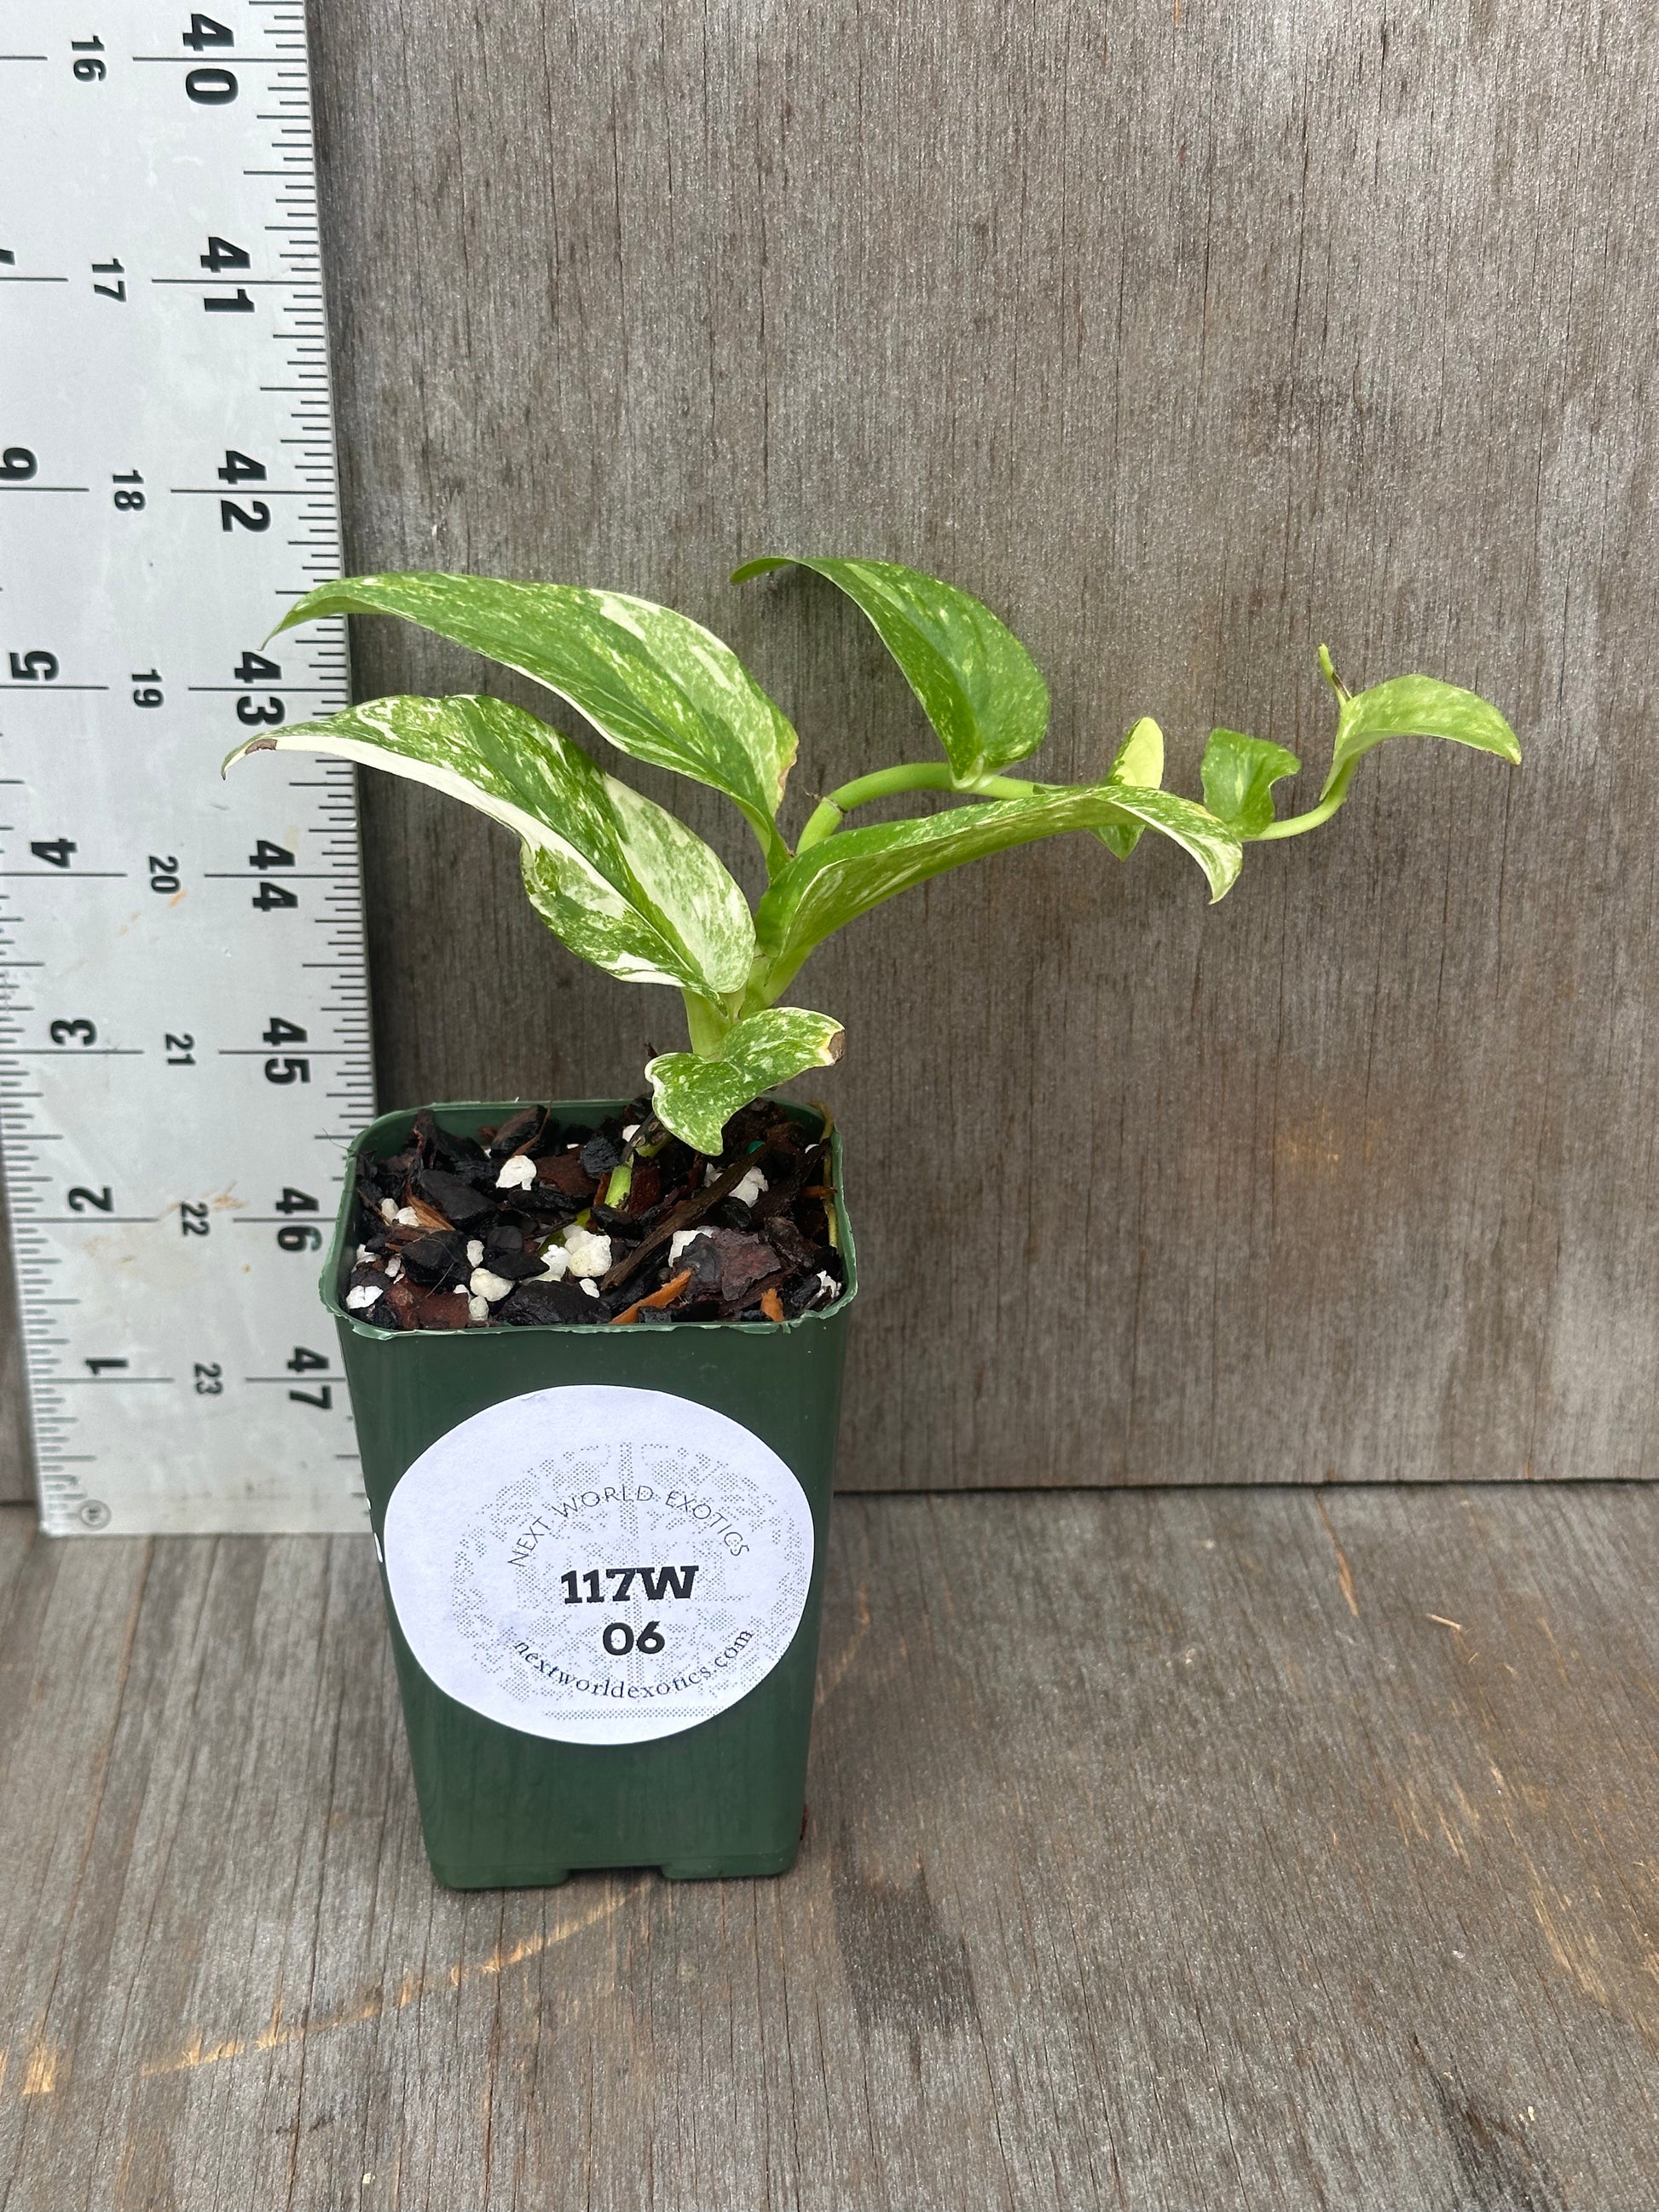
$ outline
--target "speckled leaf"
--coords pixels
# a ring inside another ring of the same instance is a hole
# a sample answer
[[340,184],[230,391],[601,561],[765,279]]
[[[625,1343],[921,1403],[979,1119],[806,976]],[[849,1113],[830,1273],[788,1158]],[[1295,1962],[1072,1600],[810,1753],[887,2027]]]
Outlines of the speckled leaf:
[[784,989],[811,949],[836,929],[879,903],[939,872],[1012,846],[1067,831],[1138,822],[1170,837],[1202,866],[1217,899],[1231,885],[1242,860],[1242,847],[1231,831],[1198,805],[1161,791],[1103,783],[1050,790],[1031,798],[966,805],[932,817],[835,833],[800,854],[770,886],[756,915],[762,963],[760,987],[768,995]]
[[1322,800],[1346,788],[1361,757],[1389,737],[1406,735],[1433,736],[1460,743],[1517,764],[1522,757],[1517,739],[1504,717],[1486,700],[1469,690],[1418,674],[1392,678],[1351,696],[1343,695],[1330,670],[1328,656],[1322,647],[1322,661],[1340,699],[1339,730],[1330,772],[1321,796]]
[[[872,560],[816,558],[794,561],[837,586],[862,609],[897,662],[941,741],[957,781],[964,784],[1035,752],[1046,733],[1049,704],[1045,680],[1023,645],[981,601],[946,583],[898,564]],[[793,556],[766,556],[747,562],[733,573],[737,581],[789,564]]]
[[1299,757],[1274,743],[1218,726],[1211,732],[1200,770],[1206,804],[1209,811],[1231,826],[1242,839],[1256,839],[1276,818],[1273,787],[1279,781],[1299,771]]
[[[1160,726],[1150,717],[1143,717],[1133,725],[1112,762],[1107,781],[1156,789],[1162,785],[1164,765],[1164,743]],[[1094,832],[1120,860],[1128,860],[1144,832],[1144,824],[1138,822],[1108,822]]]
[[526,674],[569,702],[622,751],[720,790],[743,809],[775,870],[788,855],[774,823],[798,741],[793,726],[724,642],[689,617],[642,599],[573,586],[430,574],[358,576],[323,586],[297,601],[279,628],[327,615],[381,613],[400,616]]
[[515,706],[491,697],[389,697],[326,718],[262,734],[235,750],[225,766],[265,749],[331,754],[389,771],[458,798],[514,831],[520,837],[526,889],[550,927],[579,956],[625,981],[668,983],[716,1000],[742,986],[755,949],[752,921],[742,893],[716,854],[673,816],[599,769],[581,750]]
[[750,1015],[727,1031],[717,1057],[702,1057],[685,1053],[661,1054],[648,1062],[645,1072],[653,1084],[653,1110],[665,1125],[702,1153],[719,1155],[725,1123],[742,1107],[773,1086],[815,1066],[829,1066],[841,1056],[843,1035],[842,1025],[826,1016],[794,1007],[773,1007]]

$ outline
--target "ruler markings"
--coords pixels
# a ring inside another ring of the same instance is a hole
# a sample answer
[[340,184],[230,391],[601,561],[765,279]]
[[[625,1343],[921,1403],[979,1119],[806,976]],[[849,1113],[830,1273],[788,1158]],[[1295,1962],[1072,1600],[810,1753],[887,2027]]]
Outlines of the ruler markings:
[[[352,770],[220,784],[212,769],[239,734],[293,696],[325,713],[349,697],[342,623],[263,648],[270,607],[342,566],[302,14],[289,0],[221,0],[228,43],[203,18],[146,0],[106,0],[123,30],[103,78],[73,80],[58,10],[38,0],[22,15],[64,69],[39,77],[1,158],[23,270],[5,270],[21,342],[0,359],[0,441],[30,465],[0,487],[57,492],[91,506],[23,502],[0,542],[0,652],[14,658],[3,729],[17,819],[0,835],[0,873],[32,880],[31,912],[0,922],[0,1109],[45,1522],[49,1530],[357,1527],[362,1509],[344,1392],[293,1399],[273,1384],[313,1370],[328,1326],[315,1304],[314,1273],[341,1174],[344,1131],[317,1129],[308,1098],[357,1119],[373,1112]],[[305,836],[321,836],[320,870],[293,865]],[[279,500],[295,501],[293,537],[269,526]],[[278,447],[297,483],[270,482]],[[76,196],[48,189],[71,173]]]

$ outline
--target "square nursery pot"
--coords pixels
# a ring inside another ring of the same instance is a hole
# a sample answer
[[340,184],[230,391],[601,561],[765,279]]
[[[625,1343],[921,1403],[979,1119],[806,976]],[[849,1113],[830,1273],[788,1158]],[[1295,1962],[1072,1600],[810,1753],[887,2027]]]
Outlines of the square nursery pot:
[[[389,1331],[347,1311],[343,1301],[354,1238],[356,1158],[402,1151],[416,1116],[408,1111],[381,1116],[355,1139],[321,1294],[338,1328],[376,1542],[427,1850],[437,1879],[457,1889],[558,1884],[574,1869],[653,1865],[671,1879],[774,1875],[791,1867],[800,1833],[848,1308],[856,1290],[855,1257],[842,1202],[840,1138],[832,1135],[830,1166],[845,1288],[832,1305],[783,1323],[701,1322]],[[435,1105],[440,1127],[468,1136],[505,1120],[514,1103]],[[554,1103],[557,1118],[594,1124],[623,1109],[617,1100]]]

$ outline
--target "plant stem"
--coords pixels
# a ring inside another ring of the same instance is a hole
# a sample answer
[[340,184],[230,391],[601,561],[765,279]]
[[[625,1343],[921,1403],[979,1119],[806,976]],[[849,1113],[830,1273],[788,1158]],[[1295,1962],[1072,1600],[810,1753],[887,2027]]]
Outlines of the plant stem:
[[691,1050],[701,1059],[717,1058],[734,1018],[723,1007],[692,991],[682,990]]
[[1306,812],[1275,821],[1258,833],[1254,842],[1267,842],[1298,836],[1316,828],[1332,817],[1340,807],[1346,795],[1346,786]]
[[1276,821],[1259,834],[1254,842],[1266,842],[1297,836],[1316,828],[1332,817],[1342,805],[1358,761],[1348,762],[1314,807],[1303,813]]
[[959,782],[947,763],[902,764],[850,781],[824,799],[809,819],[797,844],[797,857],[836,831],[847,811],[879,799],[914,790],[943,790],[995,799],[1030,796],[1038,787],[1024,780],[991,775]]

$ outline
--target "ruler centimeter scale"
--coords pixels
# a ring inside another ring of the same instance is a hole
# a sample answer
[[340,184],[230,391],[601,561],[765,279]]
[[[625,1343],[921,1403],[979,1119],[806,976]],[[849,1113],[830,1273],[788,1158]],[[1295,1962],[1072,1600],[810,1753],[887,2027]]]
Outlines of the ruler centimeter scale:
[[300,0],[217,0],[212,15],[154,0],[21,0],[3,19],[0,235],[0,1121],[45,1526],[50,1533],[342,1529],[364,1525],[361,1484],[338,1350],[315,1291],[349,1133],[374,1111],[355,790],[349,764],[282,756],[219,780],[219,761],[250,730],[338,709],[349,697],[343,623],[264,641],[295,597],[342,569],[304,15]]

